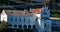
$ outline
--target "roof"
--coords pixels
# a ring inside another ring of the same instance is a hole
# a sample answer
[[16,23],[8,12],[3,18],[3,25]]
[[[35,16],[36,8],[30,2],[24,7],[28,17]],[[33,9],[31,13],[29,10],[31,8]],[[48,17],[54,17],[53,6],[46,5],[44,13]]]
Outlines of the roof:
[[36,13],[40,13],[41,12],[41,8],[37,8],[33,9],[29,9],[32,11],[29,12]]
[[24,11],[20,10],[5,10],[6,14],[10,16],[33,16],[33,13],[28,13],[30,12],[25,13]]
[[51,20],[60,20],[60,18],[54,17],[50,17]]

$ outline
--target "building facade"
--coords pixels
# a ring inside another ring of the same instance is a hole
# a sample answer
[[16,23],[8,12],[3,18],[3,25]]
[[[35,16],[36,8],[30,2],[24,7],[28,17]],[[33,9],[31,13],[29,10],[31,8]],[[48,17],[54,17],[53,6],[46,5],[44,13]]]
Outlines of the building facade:
[[60,18],[51,18],[51,22],[52,20],[51,25],[52,25],[51,28],[52,32],[60,32]]
[[[30,13],[31,12],[21,11],[19,10],[18,12],[17,10],[4,10],[7,15],[7,28],[10,28],[10,29],[23,29],[24,30],[24,29],[31,29],[32,32],[51,32],[51,21],[49,17],[50,17],[50,12],[47,7],[42,7],[43,8],[37,9],[35,8],[35,9],[31,9],[31,11],[35,11]],[[40,10],[38,12],[35,12],[36,10]],[[39,12],[40,11],[40,12]]]

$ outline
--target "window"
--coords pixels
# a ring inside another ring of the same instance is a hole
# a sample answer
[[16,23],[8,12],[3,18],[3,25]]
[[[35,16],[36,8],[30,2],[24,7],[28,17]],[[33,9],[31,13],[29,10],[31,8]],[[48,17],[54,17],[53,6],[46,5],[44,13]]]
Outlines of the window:
[[20,17],[20,21],[21,23],[21,19]]
[[45,32],[47,32],[46,30]]
[[42,17],[42,19],[49,20],[49,17]]
[[6,26],[8,27],[12,27],[12,25],[10,24],[8,25]]
[[24,17],[24,21],[25,23],[25,19]]
[[45,24],[44,25],[47,29],[47,25]]
[[28,29],[31,29],[31,25],[28,25]]
[[33,29],[37,28],[35,27],[37,26],[33,25]]
[[17,25],[14,25],[14,27],[17,27]]
[[48,13],[44,13],[42,14],[46,14]]
[[25,30],[27,27],[26,25],[23,26]]
[[19,25],[19,29],[22,29],[22,25]]
[[17,18],[15,18],[15,21],[17,21]]
[[54,26],[54,23],[52,23],[52,26]]
[[13,20],[12,16],[11,18],[11,22]]
[[28,19],[28,23],[30,23],[30,19]]

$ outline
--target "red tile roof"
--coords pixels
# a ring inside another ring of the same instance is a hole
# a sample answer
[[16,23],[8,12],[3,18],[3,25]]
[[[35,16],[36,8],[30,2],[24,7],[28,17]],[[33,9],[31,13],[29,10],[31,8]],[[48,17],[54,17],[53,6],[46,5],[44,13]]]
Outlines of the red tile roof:
[[41,12],[41,8],[37,8],[35,9],[31,9],[30,12],[35,13],[40,13]]

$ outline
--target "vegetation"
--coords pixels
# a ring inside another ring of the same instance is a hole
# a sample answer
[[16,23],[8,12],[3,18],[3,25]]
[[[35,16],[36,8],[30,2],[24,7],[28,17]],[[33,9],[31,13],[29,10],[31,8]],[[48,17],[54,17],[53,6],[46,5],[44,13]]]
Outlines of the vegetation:
[[[59,4],[60,1],[58,0],[50,0],[50,1],[49,5],[48,5],[51,12],[51,17],[60,17],[60,14],[59,16],[60,12],[60,2]],[[56,4],[53,4],[54,3]]]
[[51,17],[60,17],[60,14],[59,16],[60,12],[58,10],[54,9],[55,10],[50,10],[51,12]]
[[0,4],[4,4],[8,2],[8,0],[0,0]]
[[2,23],[0,20],[0,31],[4,29],[6,29],[6,22],[2,21]]

